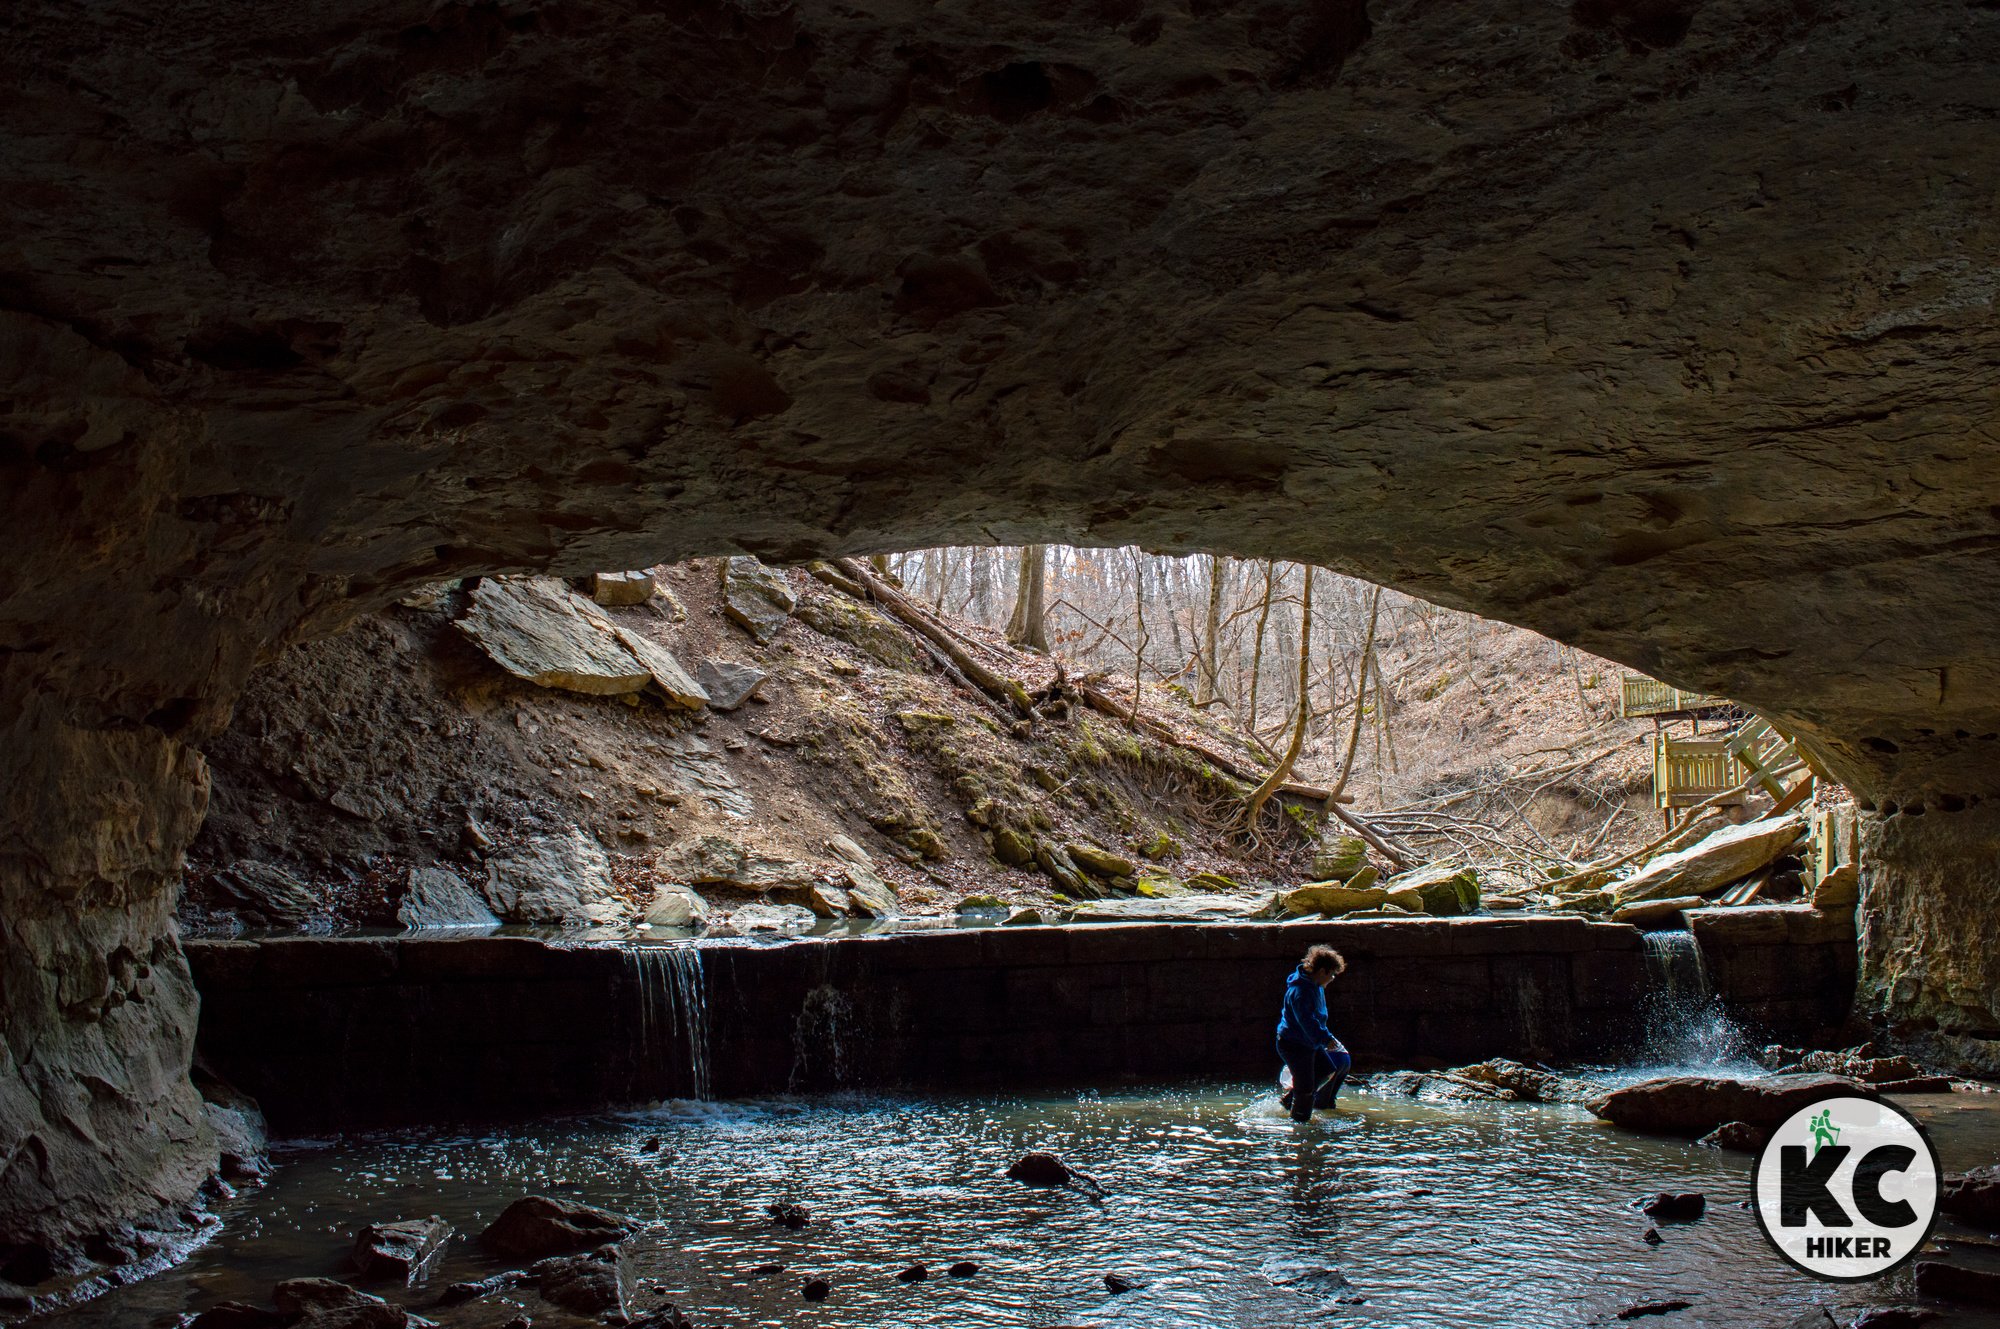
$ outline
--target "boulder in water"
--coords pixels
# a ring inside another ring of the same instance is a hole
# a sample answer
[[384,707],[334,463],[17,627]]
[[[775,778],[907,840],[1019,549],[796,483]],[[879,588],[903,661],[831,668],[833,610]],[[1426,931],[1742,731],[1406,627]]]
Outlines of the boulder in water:
[[591,1248],[624,1239],[637,1229],[633,1220],[601,1208],[545,1196],[528,1196],[514,1202],[481,1235],[481,1243],[498,1253],[520,1259],[533,1259]]
[[1616,1313],[1616,1319],[1623,1321],[1668,1314],[1689,1308],[1693,1304],[1687,1300],[1674,1299],[1630,1304]]
[[1044,1152],[1031,1152],[1024,1155],[1007,1169],[1006,1176],[1029,1185],[1046,1186],[1060,1186],[1068,1183],[1074,1174],[1062,1161],[1052,1154]]
[[975,1276],[979,1270],[978,1264],[971,1261],[960,1261],[953,1264],[948,1268],[947,1273],[954,1278],[962,1278]]
[[810,1211],[806,1206],[796,1203],[783,1202],[766,1205],[766,1210],[773,1221],[781,1226],[794,1230],[805,1228],[810,1220]]
[[1919,1260],[1915,1266],[1915,1286],[1920,1298],[1989,1306],[2000,1305],[2000,1272],[1968,1267],[1937,1260]]
[[237,1301],[224,1301],[199,1313],[186,1323],[185,1329],[278,1329],[286,1323],[286,1317],[270,1309]]
[[1990,1166],[1949,1175],[1944,1178],[1940,1206],[1942,1212],[1985,1227],[2000,1227],[2000,1166]]
[[804,1299],[815,1302],[824,1301],[829,1296],[831,1286],[830,1281],[824,1278],[816,1278],[805,1281],[801,1290]]
[[320,1278],[300,1278],[279,1283],[273,1291],[273,1301],[292,1329],[406,1329],[410,1322],[409,1314],[401,1308],[336,1280]]
[[1757,1152],[1770,1139],[1771,1129],[1739,1121],[1725,1122],[1696,1141],[1699,1146],[1745,1152]]
[[909,1283],[919,1282],[927,1280],[929,1276],[928,1266],[918,1263],[907,1267],[898,1272],[895,1276],[898,1281]]
[[1502,1058],[1495,1059],[1459,1068],[1449,1073],[1460,1078],[1511,1090],[1518,1100],[1546,1103],[1586,1103],[1604,1092],[1603,1087],[1585,1080],[1570,1077]]
[[1614,1090],[1588,1102],[1589,1109],[1600,1118],[1631,1129],[1692,1137],[1704,1136],[1727,1122],[1739,1122],[1771,1130],[1798,1109],[1824,1095],[1859,1090],[1855,1081],[1831,1075],[1803,1074],[1772,1076],[1746,1080],[1698,1076],[1665,1077]]
[[1918,1307],[1898,1306],[1872,1308],[1861,1313],[1854,1322],[1852,1329],[1920,1329],[1925,1324],[1939,1317],[1940,1312]]
[[528,1271],[536,1277],[541,1297],[550,1304],[586,1317],[611,1316],[623,1319],[631,1286],[630,1265],[621,1245],[608,1245],[586,1255],[553,1257],[538,1263]]
[[1641,1212],[1659,1222],[1671,1223],[1697,1221],[1706,1211],[1706,1196],[1699,1192],[1659,1192],[1634,1202]]
[[358,1233],[350,1257],[354,1267],[367,1277],[400,1281],[406,1285],[414,1281],[426,1265],[441,1251],[452,1232],[452,1226],[435,1215],[428,1218],[367,1225]]
[[1114,1272],[1103,1275],[1103,1281],[1108,1290],[1114,1295],[1119,1295],[1145,1287],[1144,1283],[1124,1275]]

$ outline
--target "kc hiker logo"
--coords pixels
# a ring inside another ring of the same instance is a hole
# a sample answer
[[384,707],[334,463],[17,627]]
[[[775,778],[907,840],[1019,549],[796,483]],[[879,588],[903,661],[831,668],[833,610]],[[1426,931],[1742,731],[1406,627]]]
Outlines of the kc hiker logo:
[[1785,1260],[1813,1276],[1833,1281],[1857,1281],[1879,1277],[1907,1261],[1927,1239],[1936,1220],[1941,1194],[1940,1168],[1934,1148],[1914,1119],[1893,1104],[1856,1094],[1838,1094],[1818,1099],[1785,1119],[1758,1154],[1753,1175],[1755,1211],[1765,1235]]

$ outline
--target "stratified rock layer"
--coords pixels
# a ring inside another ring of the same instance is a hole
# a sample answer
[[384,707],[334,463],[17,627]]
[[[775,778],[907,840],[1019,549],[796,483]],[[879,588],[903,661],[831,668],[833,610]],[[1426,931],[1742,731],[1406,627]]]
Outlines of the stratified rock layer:
[[[1068,539],[1311,559],[1528,626],[1779,716],[1873,804],[1929,814],[1894,831],[1866,898],[1896,900],[1870,962],[1892,990],[1927,965],[1912,1018],[1999,1030],[2000,959],[1945,915],[2000,899],[1989,865],[1961,905],[1928,899],[1959,855],[1996,837],[1937,826],[2000,792],[2000,601],[2000,490],[1990,456],[2000,331],[1992,315],[2000,11],[1955,0],[1687,0],[1663,16],[1630,4],[1449,6],[1407,0],[1052,6],[881,4],[259,5],[223,0],[195,12],[22,0],[1,55],[0,512],[0,917],[5,917],[0,1238],[54,1234],[191,1190],[209,1145],[182,1073],[189,1021],[166,905],[202,800],[201,742],[262,654],[429,580],[518,569],[583,574],[708,552],[785,558],[966,540]],[[145,964],[155,991],[113,1010],[98,975]]]

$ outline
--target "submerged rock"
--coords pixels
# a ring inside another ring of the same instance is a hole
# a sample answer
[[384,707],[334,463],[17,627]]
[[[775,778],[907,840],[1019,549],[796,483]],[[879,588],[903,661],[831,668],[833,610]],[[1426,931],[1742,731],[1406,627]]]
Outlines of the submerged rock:
[[1006,1176],[1029,1185],[1046,1186],[1059,1186],[1067,1184],[1074,1175],[1071,1169],[1053,1154],[1042,1152],[1031,1152],[1024,1155],[1007,1169]]
[[1915,1266],[1915,1286],[1920,1298],[1991,1306],[2000,1304],[2000,1273],[1985,1269],[1977,1269],[1936,1260],[1918,1260]]
[[608,1245],[585,1255],[556,1257],[539,1262],[528,1271],[536,1277],[541,1298],[558,1307],[585,1316],[611,1316],[623,1318],[631,1287],[631,1267],[621,1245]]
[[492,910],[483,896],[453,871],[434,866],[412,868],[408,873],[406,891],[397,908],[397,919],[404,927],[414,929],[454,927],[498,927],[502,921]]
[[929,1278],[929,1271],[926,1265],[919,1263],[910,1266],[898,1272],[895,1276],[898,1281],[909,1283],[925,1281]]
[[1725,1123],[1742,1123],[1771,1130],[1798,1109],[1822,1095],[1859,1089],[1855,1081],[1830,1075],[1804,1074],[1775,1076],[1746,1080],[1698,1076],[1662,1078],[1611,1091],[1589,1102],[1590,1111],[1602,1119],[1636,1130],[1697,1137],[1709,1134]]
[[1762,1148],[1771,1136],[1771,1128],[1752,1125],[1741,1121],[1724,1122],[1695,1142],[1700,1146],[1746,1152],[1754,1152]]
[[596,1247],[628,1237],[636,1228],[636,1222],[614,1212],[571,1201],[536,1195],[516,1200],[480,1235],[481,1244],[501,1254],[520,1259],[534,1259]]
[[971,1261],[960,1261],[953,1264],[948,1268],[947,1273],[953,1278],[962,1278],[975,1276],[979,1270],[978,1264]]
[[437,1216],[368,1225],[357,1234],[350,1257],[351,1263],[365,1277],[396,1280],[407,1284],[414,1281],[427,1264],[441,1251],[452,1233],[452,1226]]
[[1616,1318],[1623,1321],[1668,1314],[1689,1308],[1693,1304],[1689,1301],[1676,1299],[1631,1304],[1617,1312]]
[[1962,1173],[1948,1174],[1943,1178],[1940,1208],[1942,1212],[1983,1226],[2000,1226],[2000,1166],[1987,1166]]
[[810,1222],[810,1211],[805,1205],[795,1203],[782,1202],[766,1205],[766,1211],[773,1221],[786,1228],[795,1230],[804,1228]]
[[801,1292],[805,1300],[816,1302],[823,1301],[829,1296],[831,1287],[830,1280],[823,1278],[815,1278],[806,1281],[802,1286]]
[[1940,1316],[1939,1311],[1909,1306],[1871,1308],[1861,1313],[1854,1322],[1852,1329],[1917,1329]]
[[1706,1198],[1702,1192],[1659,1192],[1634,1202],[1641,1212],[1660,1222],[1691,1222],[1700,1219],[1706,1211]]
[[1103,1275],[1103,1282],[1112,1295],[1119,1295],[1142,1288],[1146,1285],[1140,1281],[1118,1273],[1114,1272]]
[[745,555],[728,558],[722,565],[720,574],[724,613],[761,643],[769,641],[790,617],[797,605],[797,598],[784,576],[767,567],[754,557]]
[[200,1312],[185,1324],[185,1329],[277,1329],[286,1324],[287,1317],[269,1309],[238,1301],[226,1301]]
[[273,1301],[292,1329],[406,1329],[411,1317],[402,1308],[335,1280],[320,1278],[300,1278],[279,1283],[273,1291]]

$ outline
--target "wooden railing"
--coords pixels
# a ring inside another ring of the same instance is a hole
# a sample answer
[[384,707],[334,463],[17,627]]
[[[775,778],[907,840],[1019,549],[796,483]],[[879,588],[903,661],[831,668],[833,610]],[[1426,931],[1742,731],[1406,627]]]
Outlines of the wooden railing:
[[[1680,808],[1698,804],[1736,787],[1743,780],[1726,736],[1710,738],[1677,738],[1664,733],[1652,735],[1655,804],[1661,808]],[[1740,793],[1725,802],[1739,804],[1747,797]]]
[[1626,675],[1622,680],[1621,715],[1627,718],[1679,713],[1725,706],[1729,704],[1726,700],[1706,694],[1685,691],[1642,675]]

